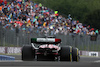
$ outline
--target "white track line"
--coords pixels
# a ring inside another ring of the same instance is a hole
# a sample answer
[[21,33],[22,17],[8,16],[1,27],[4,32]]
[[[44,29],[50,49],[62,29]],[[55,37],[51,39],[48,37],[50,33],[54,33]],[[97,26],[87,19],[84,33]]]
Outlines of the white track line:
[[21,60],[0,60],[0,62],[24,62]]
[[98,60],[96,61],[93,62],[100,63],[100,60]]

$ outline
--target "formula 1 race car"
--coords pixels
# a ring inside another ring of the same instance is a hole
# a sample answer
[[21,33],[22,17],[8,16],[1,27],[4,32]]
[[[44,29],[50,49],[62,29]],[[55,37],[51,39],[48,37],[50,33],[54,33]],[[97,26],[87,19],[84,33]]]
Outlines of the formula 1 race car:
[[40,61],[47,60],[52,61],[56,60],[55,61],[57,60],[58,61],[74,61],[78,62],[80,58],[78,50],[78,48],[76,48],[69,46],[61,46],[61,39],[59,39],[52,37],[46,37],[44,38],[31,38],[31,45],[26,45],[22,47],[22,60],[25,61],[31,61],[35,60]]

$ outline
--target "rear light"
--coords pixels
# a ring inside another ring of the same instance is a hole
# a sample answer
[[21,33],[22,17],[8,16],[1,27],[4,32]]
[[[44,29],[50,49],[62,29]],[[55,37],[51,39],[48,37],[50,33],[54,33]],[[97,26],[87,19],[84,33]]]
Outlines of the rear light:
[[55,39],[55,42],[61,42],[61,39]]

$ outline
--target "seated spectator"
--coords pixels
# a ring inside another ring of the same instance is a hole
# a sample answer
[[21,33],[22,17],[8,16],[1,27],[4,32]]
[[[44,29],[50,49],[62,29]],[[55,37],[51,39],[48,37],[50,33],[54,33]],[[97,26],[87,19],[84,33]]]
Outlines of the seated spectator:
[[6,28],[9,29],[14,30],[14,28],[18,27],[18,29],[22,31],[27,32],[29,33],[34,31],[34,29],[36,29],[38,33],[46,33],[44,34],[50,33],[51,35],[55,35],[60,33],[61,34],[70,35],[74,34],[74,35],[78,34],[80,35],[84,34],[82,35],[86,34],[85,35],[92,33],[90,34],[95,34],[99,31],[88,31],[92,29],[90,29],[90,26],[88,26],[84,25],[77,20],[73,20],[73,18],[71,18],[71,14],[68,15],[68,18],[65,18],[61,15],[59,15],[58,11],[53,11],[53,10],[43,6],[40,2],[39,4],[29,1],[31,0],[14,0],[9,3],[8,4],[6,0],[0,0],[0,5],[3,5],[1,6],[0,7],[0,13],[1,17],[0,15],[1,19],[3,15],[4,18],[5,16],[5,20],[1,20],[1,25],[2,23],[4,27],[2,28]]
[[4,4],[2,4],[3,2],[3,0],[0,0],[0,6]]

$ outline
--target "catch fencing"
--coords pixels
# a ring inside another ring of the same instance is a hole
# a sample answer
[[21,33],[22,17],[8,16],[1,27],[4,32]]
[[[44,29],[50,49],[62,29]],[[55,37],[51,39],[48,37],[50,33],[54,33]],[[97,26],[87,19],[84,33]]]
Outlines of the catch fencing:
[[[8,30],[10,29],[5,29],[1,27],[0,28],[0,46],[5,46],[3,47],[8,46],[17,47],[15,46],[20,47],[22,47],[24,45],[30,45],[31,43],[31,38],[43,37],[47,34],[43,33],[37,32],[37,29],[34,29],[33,32],[29,33],[23,32],[24,31],[19,31],[17,34],[16,31]],[[96,41],[92,41],[90,40],[91,36],[89,35],[71,35],[73,34],[68,35],[60,34],[55,34],[57,35],[53,35],[56,36],[58,39],[59,37],[62,41],[62,42],[61,46],[65,46],[66,45],[76,47],[80,49],[80,50],[93,51],[100,51],[100,35],[97,36],[97,40]],[[50,33],[47,35],[52,35]]]

